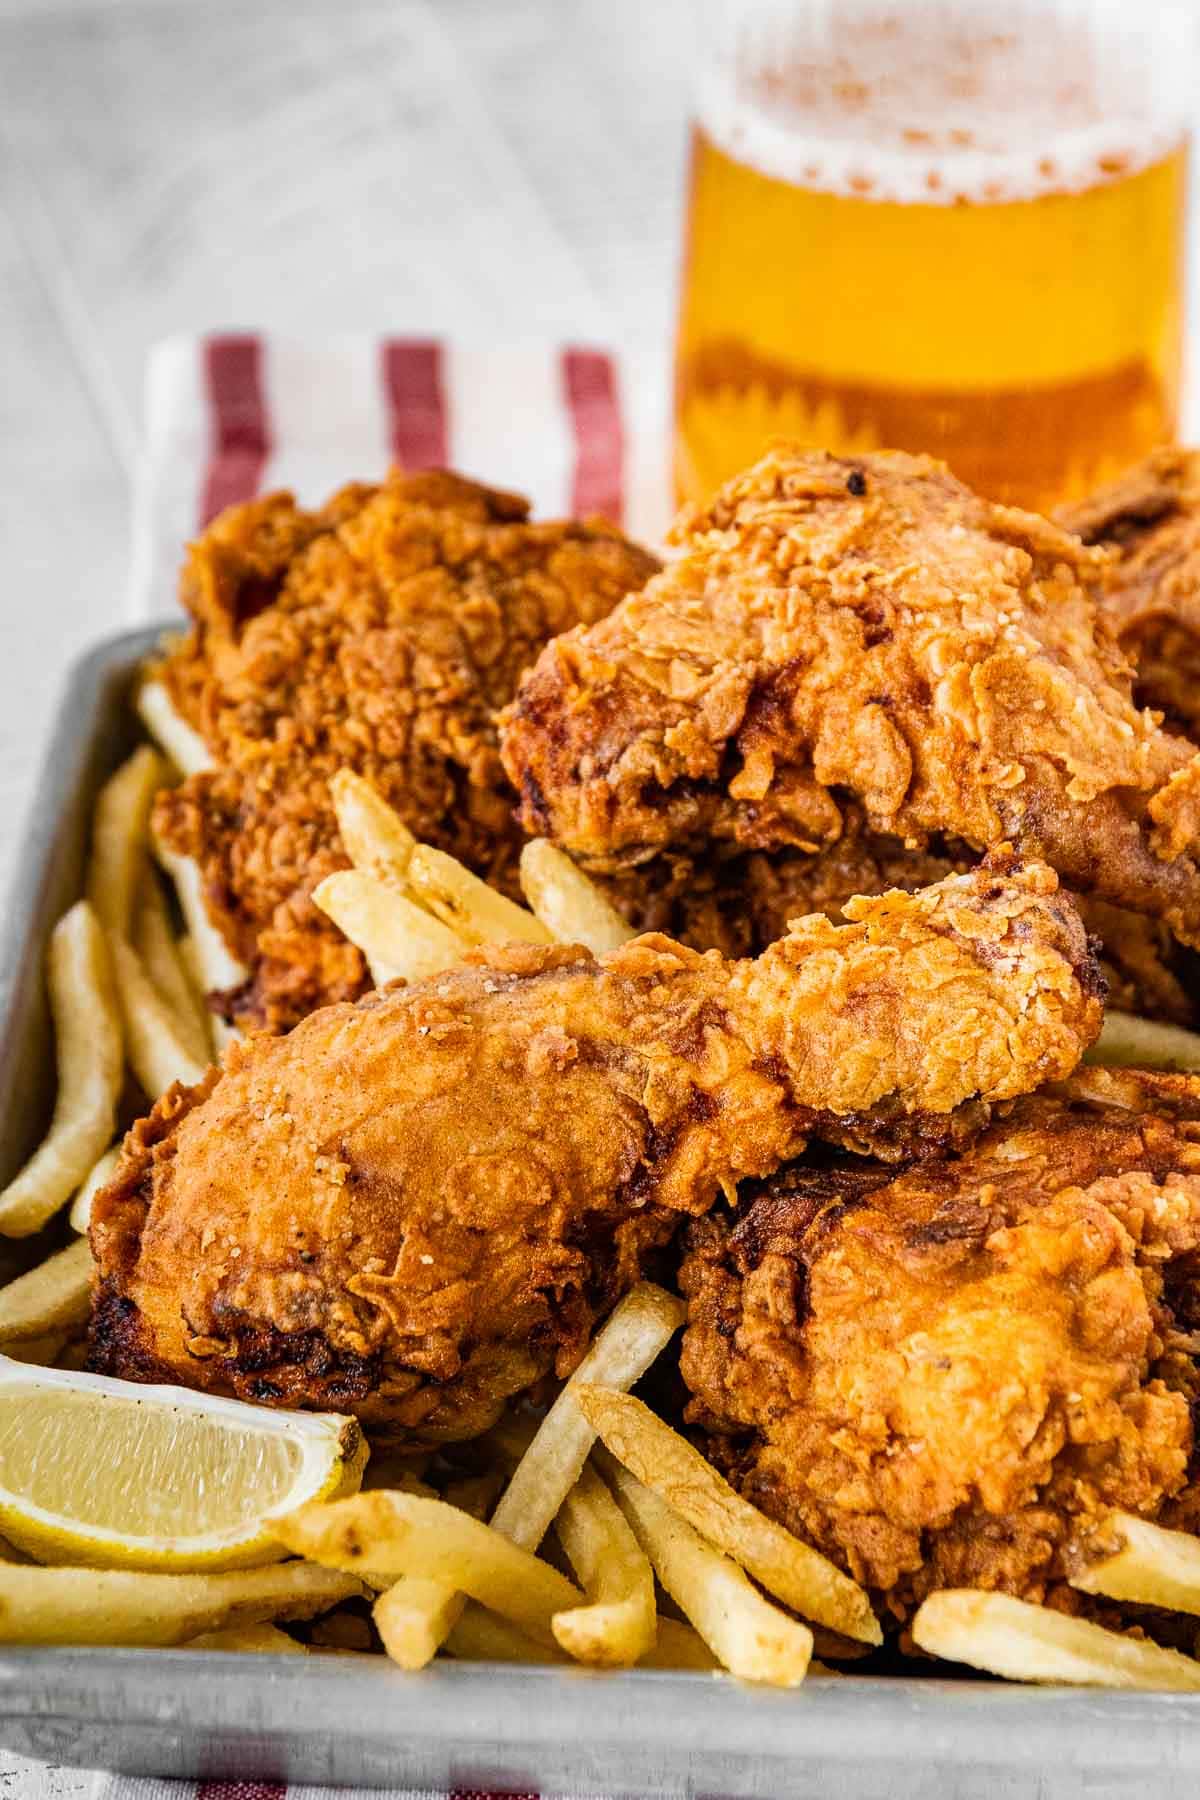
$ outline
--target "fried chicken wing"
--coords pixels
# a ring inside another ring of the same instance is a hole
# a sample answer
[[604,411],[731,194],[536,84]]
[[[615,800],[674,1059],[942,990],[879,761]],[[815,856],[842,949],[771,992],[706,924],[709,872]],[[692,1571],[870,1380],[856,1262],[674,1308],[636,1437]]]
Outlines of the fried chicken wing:
[[354,997],[367,985],[362,957],[311,902],[312,888],[345,863],[328,788],[329,776],[345,765],[369,777],[420,837],[456,855],[475,871],[512,886],[519,839],[498,758],[493,717],[547,639],[575,624],[595,621],[658,565],[605,523],[531,523],[525,501],[440,472],[408,477],[394,473],[382,487],[350,486],[312,513],[283,493],[228,510],[190,547],[181,594],[194,623],[188,639],[167,656],[159,671],[180,713],[204,736],[215,765],[159,799],[154,825],[170,845],[201,863],[209,909],[235,954],[253,971],[247,989],[225,997],[224,1012],[244,1025],[284,1029],[320,1003]]
[[844,457],[779,449],[720,492],[708,509],[685,513],[677,533],[684,554],[598,624],[572,630],[544,650],[501,721],[504,763],[522,798],[522,821],[597,869],[635,864],[664,851],[692,852],[709,841],[746,850],[824,850],[844,836],[847,804],[862,808],[870,828],[919,847],[943,833],[981,850],[1007,840],[1051,863],[1072,886],[1165,921],[1185,942],[1200,943],[1200,759],[1131,701],[1131,671],[1096,610],[1105,557],[1046,520],[980,500],[935,462],[898,453]]
[[740,1203],[733,1218],[716,1214],[690,1225],[680,1282],[690,1304],[681,1369],[693,1397],[688,1416],[707,1433],[704,1445],[748,1497],[855,1574],[902,1620],[933,1588],[977,1586],[1072,1607],[1078,1601],[1064,1585],[1071,1559],[1105,1510],[1116,1506],[1172,1523],[1193,1457],[1192,1407],[1200,1396],[1195,1359],[1200,1302],[1200,1081],[1190,1077],[1089,1069],[1056,1093],[1022,1099],[964,1154],[902,1172],[858,1161],[785,1171]]
[[840,928],[820,916],[804,920],[755,962],[731,962],[652,936],[635,940],[599,964],[579,948],[512,946],[460,971],[312,1014],[289,1035],[232,1047],[225,1068],[191,1091],[173,1089],[129,1137],[118,1173],[93,1204],[91,1236],[99,1274],[92,1331],[92,1366],[137,1379],[170,1380],[269,1403],[352,1409],[373,1429],[434,1441],[483,1431],[509,1396],[578,1360],[595,1318],[621,1294],[683,1215],[702,1212],[744,1177],[768,1174],[814,1135],[893,1156],[960,1140],[994,1102],[1069,1072],[1100,1026],[1099,984],[1079,918],[1044,866],[959,875],[921,893],[853,901]]
[[1200,453],[1164,447],[1136,466],[1112,485],[1059,512],[1058,520],[1090,545],[1102,545],[1115,552],[1116,566],[1104,602],[1118,640],[1137,670],[1135,694],[1141,704],[1158,708],[1190,738],[1200,737]]

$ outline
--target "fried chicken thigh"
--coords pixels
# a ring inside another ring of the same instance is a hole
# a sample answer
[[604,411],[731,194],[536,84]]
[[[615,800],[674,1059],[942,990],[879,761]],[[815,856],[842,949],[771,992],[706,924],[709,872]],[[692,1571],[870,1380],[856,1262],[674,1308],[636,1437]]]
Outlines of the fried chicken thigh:
[[779,449],[720,491],[708,509],[686,512],[676,533],[684,554],[598,624],[572,630],[544,650],[501,721],[504,765],[522,797],[522,820],[598,870],[632,865],[670,849],[824,850],[843,837],[848,805],[863,811],[869,828],[919,848],[941,833],[981,850],[1006,841],[1049,862],[1074,888],[1164,920],[1182,940],[1200,944],[1200,759],[1131,701],[1131,671],[1096,610],[1104,557],[1042,518],[984,502],[933,461],[896,453],[847,457]]
[[708,1450],[749,1498],[854,1573],[901,1620],[934,1588],[976,1586],[1076,1606],[1064,1578],[1108,1507],[1171,1520],[1193,1456],[1192,1406],[1200,1397],[1195,1360],[1200,1320],[1200,1080],[1099,1069],[1082,1073],[1056,1093],[1021,1099],[964,1154],[896,1173],[862,1161],[783,1172],[728,1214],[691,1224],[680,1281],[690,1306],[681,1367]]
[[1104,600],[1118,640],[1137,670],[1135,692],[1139,702],[1159,709],[1191,738],[1200,737],[1200,453],[1164,447],[1130,470],[1118,482],[1059,512],[1059,521],[1089,544],[1101,545],[1115,552],[1116,565]]
[[271,1404],[350,1409],[374,1430],[429,1443],[485,1430],[509,1396],[577,1362],[592,1327],[686,1214],[699,1214],[746,1176],[766,1176],[815,1136],[892,1156],[959,1140],[995,1102],[1069,1072],[1099,1028],[1101,1001],[1084,930],[1047,868],[982,869],[918,893],[852,902],[844,926],[810,917],[755,962],[731,962],[650,935],[598,963],[579,948],[512,946],[462,970],[314,1013],[287,1036],[237,1045],[197,1089],[171,1091],[130,1135],[114,1181],[94,1201],[91,1235],[98,1270],[92,1334],[92,1367],[136,1379],[168,1380]]
[[420,837],[456,855],[473,869],[511,887],[520,840],[498,758],[493,716],[548,638],[579,622],[595,622],[658,565],[605,523],[531,523],[525,501],[440,472],[408,477],[394,473],[382,487],[348,486],[318,512],[303,511],[284,493],[228,510],[190,547],[181,596],[195,624],[159,670],[176,707],[206,741],[215,765],[159,800],[154,824],[169,845],[200,862],[209,909],[235,954],[252,970],[247,988],[226,997],[221,1010],[243,1025],[284,1029],[320,1003],[354,997],[367,986],[362,956],[314,906],[310,893],[324,876],[345,865],[327,782],[344,765],[367,776]]

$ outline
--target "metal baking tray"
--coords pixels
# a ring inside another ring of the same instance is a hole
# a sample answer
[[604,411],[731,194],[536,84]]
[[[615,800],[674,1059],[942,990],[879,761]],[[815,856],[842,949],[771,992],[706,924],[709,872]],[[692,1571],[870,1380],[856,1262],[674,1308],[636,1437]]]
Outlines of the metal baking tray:
[[[790,1694],[754,1688],[725,1677],[649,1672],[614,1674],[445,1663],[413,1676],[379,1661],[102,1649],[5,1649],[0,1645],[0,1744],[34,1758],[125,1773],[213,1778],[239,1776],[328,1784],[586,1794],[755,1797],[853,1795],[858,1800],[1084,1800],[1151,1792],[1167,1800],[1194,1794],[1200,1777],[1200,1696],[1102,1693],[917,1676],[815,1678]],[[92,801],[100,783],[132,745],[136,730],[126,703],[134,669],[159,634],[147,629],[107,641],[74,667],[23,842],[19,873],[0,926],[0,1184],[24,1161],[51,1111],[53,1066],[42,977],[46,933],[80,892]],[[10,1247],[8,1268],[41,1254],[38,1245]]]

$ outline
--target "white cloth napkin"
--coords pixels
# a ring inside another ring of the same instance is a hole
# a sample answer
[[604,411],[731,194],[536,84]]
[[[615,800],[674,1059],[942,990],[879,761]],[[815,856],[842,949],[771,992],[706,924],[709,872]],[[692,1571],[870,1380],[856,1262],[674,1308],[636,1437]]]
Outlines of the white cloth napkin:
[[221,506],[278,488],[291,488],[303,504],[316,505],[349,479],[378,479],[393,462],[410,469],[443,466],[529,496],[538,517],[605,513],[640,541],[658,542],[671,516],[668,470],[668,365],[660,355],[567,344],[481,351],[432,339],[357,337],[321,343],[248,333],[170,338],[155,347],[148,361],[143,461],[135,503],[130,611],[135,622],[171,615],[182,547]]

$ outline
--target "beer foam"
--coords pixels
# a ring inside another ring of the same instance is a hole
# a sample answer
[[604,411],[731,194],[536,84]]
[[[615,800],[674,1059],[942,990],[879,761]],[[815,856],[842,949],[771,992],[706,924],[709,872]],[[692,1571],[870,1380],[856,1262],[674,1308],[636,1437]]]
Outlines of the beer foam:
[[[1194,67],[1188,22],[1160,17],[1158,30],[1115,24],[1094,43],[1081,38],[1078,19],[1046,22],[984,32],[977,13],[948,26],[945,10],[908,16],[842,0],[832,31],[827,18],[819,38],[782,48],[776,40],[757,62],[748,48],[710,68],[698,84],[698,123],[709,138],[737,162],[799,187],[850,197],[906,204],[990,204],[1085,191],[1148,167],[1178,148],[1188,132],[1188,72]],[[1012,21],[1019,3],[996,17]]]

